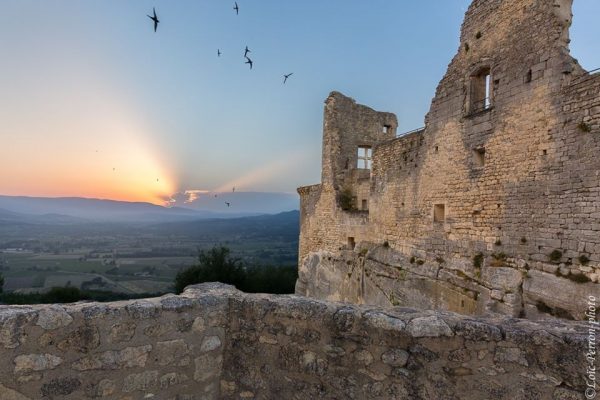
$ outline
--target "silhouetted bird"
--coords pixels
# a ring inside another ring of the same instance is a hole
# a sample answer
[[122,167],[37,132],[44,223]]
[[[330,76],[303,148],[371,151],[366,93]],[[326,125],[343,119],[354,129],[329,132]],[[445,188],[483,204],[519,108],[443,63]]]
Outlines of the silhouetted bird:
[[159,182],[159,179],[157,177],[156,181]]
[[250,58],[246,57],[247,61],[246,60],[245,64],[249,64],[250,65],[250,69],[254,68],[253,67],[253,62]]
[[283,84],[285,84],[287,82],[288,78],[292,76],[294,74],[292,73],[285,75],[284,73],[284,80]]
[[247,54],[252,52],[251,51],[251,49],[250,51],[247,45],[245,48],[245,50],[244,57],[247,58]]
[[158,25],[160,21],[159,20],[155,11],[155,8],[153,8],[153,16],[147,15],[154,23],[154,30],[156,33]]
[[220,57],[222,53],[221,53],[219,48],[217,53],[218,57]]
[[226,202],[224,203],[228,206],[226,207],[230,207],[231,204],[229,202]]
[[239,7],[237,2],[235,2],[235,6],[232,8],[236,11],[236,15],[239,15]]

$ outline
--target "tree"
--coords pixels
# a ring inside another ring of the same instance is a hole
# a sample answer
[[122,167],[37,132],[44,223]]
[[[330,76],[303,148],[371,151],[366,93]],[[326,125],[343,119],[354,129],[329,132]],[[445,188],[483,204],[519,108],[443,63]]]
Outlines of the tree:
[[239,288],[244,280],[245,274],[244,267],[240,259],[231,257],[229,248],[223,247],[215,247],[207,251],[200,251],[198,258],[198,264],[178,273],[175,279],[175,289],[177,293],[180,293],[189,285],[206,282],[220,282],[234,285]]
[[0,274],[0,293],[3,293],[4,278],[2,274]]

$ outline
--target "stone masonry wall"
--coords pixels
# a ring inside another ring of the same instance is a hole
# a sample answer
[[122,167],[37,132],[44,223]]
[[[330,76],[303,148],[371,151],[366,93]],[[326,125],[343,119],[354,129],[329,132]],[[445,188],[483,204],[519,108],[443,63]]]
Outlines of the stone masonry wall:
[[2,307],[0,311],[0,354],[4,362],[0,367],[0,399],[22,400],[33,399],[227,399],[411,399],[478,400],[486,398],[515,400],[524,399],[570,400],[583,398],[587,328],[579,323],[547,323],[542,326],[532,322],[507,318],[476,319],[445,312],[419,311],[403,308],[385,309],[321,301],[295,296],[249,295],[223,284],[205,284],[190,287],[180,296],[105,304],[86,303],[60,306]]
[[[370,175],[368,213],[342,209],[335,203],[340,190],[325,179],[309,201],[301,190],[300,276],[296,293],[327,299],[372,304],[435,308],[470,314],[498,313],[535,319],[553,316],[572,319],[583,319],[586,295],[600,295],[600,156],[600,75],[588,75],[569,54],[568,47],[572,0],[475,0],[467,11],[461,33],[460,47],[437,89],[422,131],[397,138],[382,137],[373,146],[373,166]],[[354,150],[331,152],[330,141],[342,142],[366,124],[381,125],[375,114],[347,115],[356,111],[332,106],[345,103],[338,92],[328,99],[325,117],[333,120],[363,121],[356,127],[345,125],[343,130],[330,130],[328,120],[324,125],[324,160],[341,159]],[[482,70],[491,75],[489,107],[481,109],[473,101]],[[348,181],[358,192],[364,190],[364,182]],[[434,217],[434,209],[442,210],[443,217],[438,222]],[[348,237],[358,246],[350,249]],[[353,171],[337,171],[351,177]]]

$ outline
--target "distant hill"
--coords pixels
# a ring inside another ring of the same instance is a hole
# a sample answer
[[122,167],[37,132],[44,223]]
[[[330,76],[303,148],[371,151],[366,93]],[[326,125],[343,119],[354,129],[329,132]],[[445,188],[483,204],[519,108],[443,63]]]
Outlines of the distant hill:
[[231,214],[189,209],[180,207],[169,208],[142,202],[128,202],[109,200],[78,198],[50,198],[15,196],[0,196],[0,221],[18,223],[76,223],[84,220],[100,222],[160,222],[194,220],[212,218],[221,218],[243,216],[243,214]]
[[[130,202],[72,197],[54,198],[15,196],[0,196],[0,222],[47,223],[77,223],[75,219],[102,222],[147,222],[151,223],[162,222],[185,221],[220,218],[235,218],[293,210],[298,208],[298,200],[296,195],[273,193],[254,193],[238,192],[234,193],[221,194],[217,197],[211,196],[210,199],[202,197],[190,203],[176,204],[172,207],[165,207],[143,202]],[[224,203],[230,203],[230,208]]]
[[295,210],[272,215],[265,215],[249,217],[222,219],[213,219],[198,221],[164,223],[152,226],[148,228],[148,232],[161,232],[172,235],[180,235],[192,238],[196,238],[205,237],[209,235],[217,237],[221,236],[225,237],[230,236],[246,237],[251,236],[269,238],[275,237],[293,241],[297,241],[299,233],[299,211]]

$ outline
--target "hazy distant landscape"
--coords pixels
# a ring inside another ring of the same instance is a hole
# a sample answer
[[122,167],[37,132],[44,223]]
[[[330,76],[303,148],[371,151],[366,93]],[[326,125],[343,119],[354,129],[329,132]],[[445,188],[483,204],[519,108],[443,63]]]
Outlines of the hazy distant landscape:
[[[224,245],[231,249],[232,255],[241,258],[250,265],[290,266],[297,263],[299,213],[292,211],[271,215],[240,216],[184,209],[172,209],[141,203],[93,203],[94,212],[102,211],[103,218],[95,219],[81,211],[86,202],[79,199],[69,199],[72,215],[59,213],[27,214],[1,208],[11,206],[0,198],[0,273],[5,277],[4,291],[14,291],[18,293],[44,292],[53,287],[70,286],[86,290],[108,291],[127,294],[160,293],[171,290],[176,272],[195,264],[199,249],[207,249],[217,245]],[[31,200],[30,203],[44,203]]]

